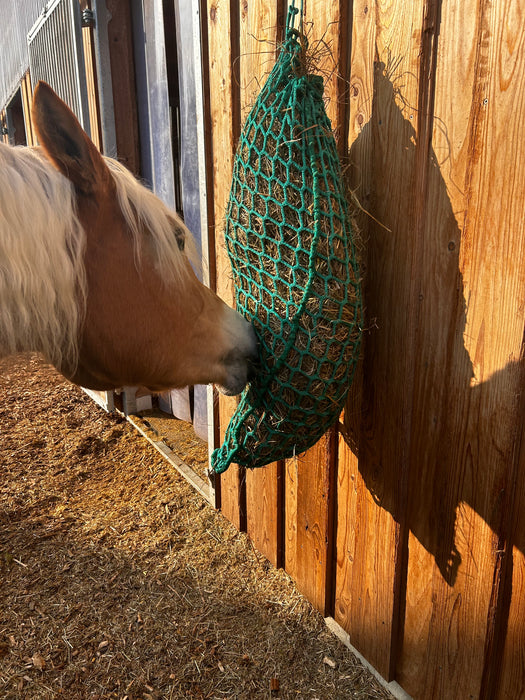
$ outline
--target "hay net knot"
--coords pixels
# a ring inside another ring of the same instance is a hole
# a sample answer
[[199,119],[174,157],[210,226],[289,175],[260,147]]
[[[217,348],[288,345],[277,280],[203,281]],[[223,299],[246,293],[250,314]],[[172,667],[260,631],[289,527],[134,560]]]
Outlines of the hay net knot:
[[300,453],[312,446],[340,415],[354,372],[360,346],[361,298],[358,269],[337,149],[323,101],[323,77],[309,72],[307,42],[302,29],[302,8],[298,30],[293,23],[299,11],[293,3],[288,12],[286,37],[278,58],[245,122],[236,153],[226,219],[225,239],[232,270],[237,309],[253,324],[260,343],[260,371],[243,394],[226,431],[223,445],[212,453],[212,471],[222,473],[233,461],[247,467],[258,467]]

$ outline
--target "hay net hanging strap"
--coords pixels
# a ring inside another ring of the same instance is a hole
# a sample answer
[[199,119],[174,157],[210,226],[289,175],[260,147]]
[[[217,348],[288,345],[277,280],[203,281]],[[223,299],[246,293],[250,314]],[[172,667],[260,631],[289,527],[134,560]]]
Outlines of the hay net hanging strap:
[[277,61],[245,122],[234,162],[233,177],[227,211],[225,237],[235,285],[237,309],[254,325],[260,345],[260,372],[244,393],[227,429],[223,445],[212,454],[212,469],[219,474],[233,462],[255,468],[297,454],[311,447],[336,420],[344,404],[357,361],[360,342],[361,298],[357,265],[335,141],[323,102],[323,79],[307,72],[306,41],[302,31],[302,11],[299,31],[293,27],[298,10],[292,5],[288,12],[286,39]]

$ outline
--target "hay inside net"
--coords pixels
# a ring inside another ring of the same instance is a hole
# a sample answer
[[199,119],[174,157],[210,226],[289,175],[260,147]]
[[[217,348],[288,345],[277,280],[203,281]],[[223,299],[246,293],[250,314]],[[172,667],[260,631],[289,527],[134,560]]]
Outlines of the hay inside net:
[[286,38],[278,59],[244,125],[236,155],[226,221],[226,244],[232,268],[238,310],[253,323],[260,343],[260,368],[257,376],[244,393],[228,427],[222,446],[212,454],[212,469],[220,474],[233,462],[253,468],[300,453],[312,446],[340,415],[354,373],[360,346],[361,296],[357,264],[336,146],[324,105],[322,76],[308,73],[304,34],[293,27],[297,9],[291,6],[288,15]]

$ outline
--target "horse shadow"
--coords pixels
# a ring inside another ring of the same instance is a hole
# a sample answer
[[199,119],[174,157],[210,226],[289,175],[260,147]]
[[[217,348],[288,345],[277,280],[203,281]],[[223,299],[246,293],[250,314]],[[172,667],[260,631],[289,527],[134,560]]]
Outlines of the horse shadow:
[[[361,366],[349,396],[342,432],[347,443],[358,456],[359,471],[374,500],[400,524],[407,548],[409,530],[434,558],[442,577],[451,586],[455,584],[462,561],[461,551],[471,551],[461,523],[469,516],[467,506],[481,516],[494,533],[498,550],[511,543],[525,553],[525,532],[510,532],[513,489],[517,477],[516,466],[510,464],[517,440],[520,394],[524,373],[523,362],[517,357],[485,380],[482,361],[472,360],[465,343],[468,301],[460,265],[461,234],[436,154],[431,149],[425,170],[428,180],[425,222],[418,232],[413,225],[418,215],[416,198],[418,157],[415,110],[401,109],[399,96],[384,64],[377,62],[375,66],[372,114],[350,150],[350,180],[364,209],[375,217],[362,226],[367,229],[366,257],[363,261],[365,328]],[[410,326],[409,305],[419,305]],[[424,241],[414,239],[424,234]],[[414,245],[419,251],[414,259]]]

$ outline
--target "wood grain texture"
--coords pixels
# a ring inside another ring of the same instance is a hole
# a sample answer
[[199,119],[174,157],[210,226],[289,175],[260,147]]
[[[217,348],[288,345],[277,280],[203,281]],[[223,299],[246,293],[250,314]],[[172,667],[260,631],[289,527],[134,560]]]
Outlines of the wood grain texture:
[[[524,320],[518,300],[524,295],[523,237],[514,235],[513,218],[523,216],[523,198],[513,172],[496,191],[489,173],[503,173],[505,163],[523,149],[523,139],[516,130],[510,136],[508,126],[516,112],[522,69],[504,88],[497,68],[506,36],[505,7],[482,2],[463,3],[461,9],[443,5],[437,60],[435,104],[432,111],[433,129],[428,161],[423,238],[419,263],[420,289],[411,446],[410,500],[407,514],[410,533],[404,645],[399,670],[400,684],[415,697],[494,698],[501,650],[494,642],[498,619],[505,604],[502,559],[505,549],[512,503],[521,374],[517,365],[521,350]],[[475,17],[475,25],[465,19]]]
[[[351,45],[352,49],[349,71],[349,108],[348,148],[352,148],[362,135],[364,126],[370,121],[372,113],[374,82],[374,67],[376,39],[377,32],[381,29],[377,25],[375,14],[371,10],[367,0],[356,0],[353,5]],[[362,181],[356,178],[352,183],[353,187],[358,187]],[[358,189],[360,200],[367,190]],[[365,172],[369,177],[369,167]],[[354,155],[355,160],[359,159]]]
[[508,603],[508,622],[503,643],[503,654],[500,680],[494,697],[498,700],[523,700],[525,696],[525,558],[523,551],[525,524],[525,487],[523,475],[525,471],[525,463],[521,460],[520,469],[519,506],[516,510],[516,538],[517,542],[507,556],[512,556],[512,575],[510,583],[511,597]]
[[239,0],[240,32],[240,43],[239,74],[241,109],[241,123],[245,120],[274,64],[277,53],[277,42],[282,30],[278,23],[282,20],[282,16],[279,12],[279,0]]
[[238,110],[238,95],[235,87],[233,73],[233,61],[239,58],[232,55],[231,25],[232,21],[231,15],[230,0],[208,0],[208,42],[210,103],[213,167],[213,188],[216,229],[216,245],[223,268],[218,276],[217,287],[222,297],[232,302],[234,297],[231,275],[227,273],[227,257],[224,247],[223,236],[225,213],[231,182],[235,144],[238,135],[235,131],[234,113]]
[[[497,616],[491,648],[496,647],[498,653],[492,654],[493,662],[486,657],[484,679],[484,697],[490,697],[488,693],[498,700],[525,699],[525,431],[522,423],[519,438],[516,444],[516,456],[515,483],[510,485],[508,495],[512,501],[505,504],[509,519],[510,527],[506,541],[501,543],[500,548],[501,574],[500,589],[495,608]],[[525,349],[523,346],[520,364],[521,386],[525,383]],[[519,416],[525,415],[525,393],[521,390]],[[486,646],[489,652],[493,650]]]
[[[364,206],[374,218],[369,218],[364,234],[368,249],[365,260],[364,289],[365,308],[363,362],[362,414],[358,444],[359,478],[350,454],[343,450],[344,472],[354,474],[355,482],[349,492],[358,523],[348,534],[356,539],[346,549],[356,552],[352,563],[345,555],[344,537],[339,537],[336,615],[344,624],[357,648],[388,680],[394,677],[404,594],[402,577],[407,534],[403,516],[405,506],[410,434],[412,366],[414,359],[413,339],[416,325],[413,302],[415,281],[417,228],[415,199],[417,118],[414,107],[418,99],[418,76],[423,2],[379,2],[372,5],[354,5],[352,60],[350,83],[351,104],[349,133],[353,139],[350,155],[353,181]],[[338,518],[346,504],[342,492]]]
[[[334,617],[339,624],[350,633],[354,644],[358,645],[361,652],[387,677],[390,672],[395,564],[392,554],[395,549],[396,528],[391,514],[382,508],[368,488],[359,470],[359,460],[363,413],[365,408],[363,391],[370,392],[369,377],[363,377],[363,362],[361,362],[345,411],[343,435],[340,439],[337,490],[337,508],[336,587]],[[348,173],[350,185],[364,209],[369,210],[371,203],[371,190],[374,176],[372,156],[372,135],[371,124],[375,78],[374,65],[377,27],[375,13],[370,11],[369,2],[356,2],[353,7],[353,20],[348,137],[351,150]],[[356,216],[362,239],[368,240],[371,219],[363,214]],[[365,255],[360,264],[365,276],[364,285],[366,291],[368,262]],[[375,321],[371,318],[368,310],[365,326],[374,327]],[[367,346],[368,331],[364,340],[364,356]]]
[[334,619],[351,635],[352,642],[368,659],[373,659],[374,666],[378,669],[384,668],[384,677],[389,669],[392,643],[392,629],[395,563],[393,559],[394,527],[391,514],[379,507],[376,497],[367,487],[359,471],[356,457],[348,448],[341,436],[340,443],[337,489],[338,506],[337,511],[337,563]]
[[[378,511],[368,493],[358,470],[358,457],[362,414],[363,370],[362,353],[351,393],[344,412],[344,429],[339,440],[337,483],[337,527],[334,619],[346,630],[356,634],[363,623],[355,620],[363,610],[362,620],[369,616],[370,597],[366,589],[367,554],[374,556],[366,523],[366,514],[370,508]],[[375,17],[369,10],[368,2],[364,0],[353,3],[352,32],[351,42],[352,48],[349,79],[348,146],[352,155],[347,161],[348,169],[347,174],[350,186],[365,209],[370,206],[371,162],[371,147],[370,128],[362,130],[371,120],[374,83],[374,53],[376,26]],[[385,656],[383,649],[389,647],[389,640],[374,632],[365,635],[371,639],[364,645],[368,657],[376,662]],[[365,216],[357,216],[361,238],[367,239],[369,219]],[[362,254],[360,262],[361,274],[366,270],[366,256]],[[369,628],[374,628],[374,619],[381,617],[381,624],[385,616],[374,616],[367,618],[373,620]],[[379,649],[373,648],[372,639],[377,640]],[[364,606],[362,595],[365,591],[366,595]]]
[[332,128],[337,137],[346,123],[344,116],[344,110],[346,102],[345,96],[348,91],[348,85],[345,79],[348,67],[347,52],[349,45],[348,3],[340,0],[328,3],[323,0],[304,0],[304,30],[308,40],[310,52],[312,56],[312,69],[322,75],[325,81],[324,92],[325,107],[332,124]]
[[[239,530],[243,532],[246,531],[247,524],[246,513],[246,470],[236,464],[231,464],[227,471],[219,475],[220,501],[220,508],[223,515]],[[230,419],[234,412],[237,405],[236,400],[221,396],[219,406],[220,435],[221,443],[224,438],[225,432]]]
[[329,614],[332,594],[332,545],[334,541],[333,523],[335,496],[333,479],[335,466],[333,461],[336,450],[336,432],[332,430],[325,434],[317,444],[307,452],[286,461],[285,468],[285,543],[284,560],[285,570],[295,581],[299,589],[323,615]]
[[281,461],[256,470],[246,470],[246,529],[255,546],[270,562],[273,566],[278,567],[283,566],[283,494],[284,466]]
[[[101,152],[103,148],[101,137],[100,112],[99,107],[97,75],[93,29],[94,28],[82,26],[82,37],[87,88],[88,105],[90,126],[90,138]],[[87,9],[92,9],[90,0],[79,0],[81,12]]]

